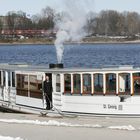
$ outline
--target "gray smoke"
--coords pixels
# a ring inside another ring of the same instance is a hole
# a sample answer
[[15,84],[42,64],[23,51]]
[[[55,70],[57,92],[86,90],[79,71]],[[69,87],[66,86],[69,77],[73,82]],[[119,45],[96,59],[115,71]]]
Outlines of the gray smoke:
[[63,4],[64,4],[66,11],[65,9],[65,14],[63,14],[62,20],[60,22],[56,23],[58,30],[57,34],[56,35],[56,39],[55,43],[57,55],[58,63],[61,63],[63,57],[64,47],[64,43],[67,41],[71,41],[78,42],[86,35],[86,31],[84,29],[85,24],[86,26],[87,18],[87,13],[92,10],[93,10],[92,8],[94,4],[93,5],[93,0],[63,0]]

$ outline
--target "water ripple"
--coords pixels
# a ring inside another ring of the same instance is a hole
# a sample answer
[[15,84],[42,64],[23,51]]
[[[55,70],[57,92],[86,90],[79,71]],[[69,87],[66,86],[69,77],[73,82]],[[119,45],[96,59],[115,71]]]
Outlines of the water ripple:
[[[96,67],[106,65],[129,65],[140,66],[140,44],[83,44],[81,45],[69,45],[65,46],[65,49],[63,58],[63,62],[66,68],[67,67]],[[0,63],[8,63],[21,62],[25,63],[26,62],[30,64],[41,65],[46,65],[50,63],[55,63],[57,62],[56,57],[56,51],[54,46],[52,45],[4,45],[0,45]]]

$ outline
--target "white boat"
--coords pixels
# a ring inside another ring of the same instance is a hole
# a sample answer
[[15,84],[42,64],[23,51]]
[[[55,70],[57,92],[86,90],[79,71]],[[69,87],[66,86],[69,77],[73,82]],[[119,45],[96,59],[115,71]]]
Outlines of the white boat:
[[45,66],[32,66],[24,64],[0,64],[0,108],[10,110],[21,112],[32,113],[39,113],[44,110],[45,110],[46,106],[42,91],[42,83],[45,78],[45,74],[48,74],[52,80],[53,91],[52,96],[52,103],[54,108],[64,113],[66,112],[69,113],[89,114],[104,115],[121,115],[140,116],[140,68],[134,68],[131,66],[116,66],[100,68],[92,68],[88,69],[82,68],[48,68]]

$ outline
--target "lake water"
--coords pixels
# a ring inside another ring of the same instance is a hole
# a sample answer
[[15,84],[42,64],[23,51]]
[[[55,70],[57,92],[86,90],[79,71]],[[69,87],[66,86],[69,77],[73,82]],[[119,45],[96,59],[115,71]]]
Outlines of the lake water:
[[[94,67],[110,65],[129,65],[140,66],[140,44],[83,44],[79,45],[66,45],[65,48],[63,60],[65,67]],[[57,63],[55,47],[52,45],[0,45],[0,63],[13,63],[17,62],[21,63],[25,63],[40,65],[46,65],[50,63]]]

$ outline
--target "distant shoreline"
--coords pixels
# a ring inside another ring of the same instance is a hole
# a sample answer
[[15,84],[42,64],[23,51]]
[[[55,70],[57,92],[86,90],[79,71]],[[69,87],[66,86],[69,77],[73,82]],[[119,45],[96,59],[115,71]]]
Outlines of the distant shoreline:
[[[113,41],[111,40],[107,41],[103,41],[99,40],[101,41],[88,41],[74,42],[68,42],[64,43],[64,45],[75,44],[140,44],[140,40],[136,40],[126,41],[128,40],[124,41],[126,40],[120,41]],[[28,41],[12,41],[14,42],[10,41],[12,42],[6,42],[0,41],[0,45],[54,45],[54,41],[34,41],[30,40]]]

